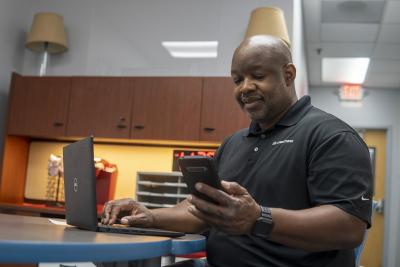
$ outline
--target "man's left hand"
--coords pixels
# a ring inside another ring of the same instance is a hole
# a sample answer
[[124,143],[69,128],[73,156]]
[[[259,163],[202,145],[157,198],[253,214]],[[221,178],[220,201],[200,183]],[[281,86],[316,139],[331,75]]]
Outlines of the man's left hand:
[[215,204],[201,199],[195,196],[191,195],[188,198],[189,202],[193,205],[189,207],[189,212],[209,224],[229,234],[245,234],[250,233],[255,222],[261,213],[260,207],[244,187],[235,182],[230,182],[222,181],[221,184],[225,192],[214,188],[202,183],[197,183],[196,188],[198,191],[208,196],[220,204]]

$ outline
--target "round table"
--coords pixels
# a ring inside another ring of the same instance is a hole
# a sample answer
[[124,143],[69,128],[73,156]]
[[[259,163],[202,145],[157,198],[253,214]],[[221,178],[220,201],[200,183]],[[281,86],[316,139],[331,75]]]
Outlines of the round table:
[[148,259],[158,257],[169,254],[171,250],[171,238],[162,237],[100,233],[82,230],[72,227],[67,227],[53,224],[49,222],[47,218],[10,215],[0,214],[0,262],[7,263],[20,263],[90,261],[93,262],[110,262],[140,260]]
[[161,262],[161,256],[168,255],[173,255],[186,254],[204,250],[205,244],[205,237],[198,235],[188,235],[179,238],[173,239],[166,237],[102,233],[81,230],[74,227],[53,224],[47,218],[0,214],[0,262],[5,263],[23,263],[56,262],[116,262],[139,261],[144,265],[154,265]]

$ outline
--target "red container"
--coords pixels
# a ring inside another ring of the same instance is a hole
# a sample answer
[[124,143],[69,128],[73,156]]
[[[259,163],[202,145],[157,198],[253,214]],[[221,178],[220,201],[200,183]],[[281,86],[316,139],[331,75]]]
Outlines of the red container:
[[114,198],[115,190],[116,186],[117,174],[117,169],[113,172],[107,172],[103,170],[100,170],[96,176],[97,176],[96,183],[96,194],[97,204],[103,205],[103,204],[109,200],[115,199]]

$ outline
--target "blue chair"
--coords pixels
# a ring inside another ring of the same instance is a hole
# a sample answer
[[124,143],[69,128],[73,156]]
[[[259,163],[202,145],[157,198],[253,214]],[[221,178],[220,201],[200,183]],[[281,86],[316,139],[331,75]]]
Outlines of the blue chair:
[[[355,261],[356,265],[354,266],[358,267],[359,265],[360,260],[362,251],[365,245],[368,235],[368,230],[366,230],[364,235],[362,243],[357,247],[354,249],[355,257]],[[372,204],[372,212],[371,216],[373,216],[377,207],[378,203],[378,202],[374,200]]]

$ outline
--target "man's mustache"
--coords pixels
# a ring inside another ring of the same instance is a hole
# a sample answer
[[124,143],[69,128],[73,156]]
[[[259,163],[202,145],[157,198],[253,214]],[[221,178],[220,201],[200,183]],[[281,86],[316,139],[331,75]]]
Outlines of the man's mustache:
[[248,94],[244,94],[242,93],[240,97],[240,100],[244,103],[248,103],[258,100],[262,100],[262,96],[259,95],[255,93]]

